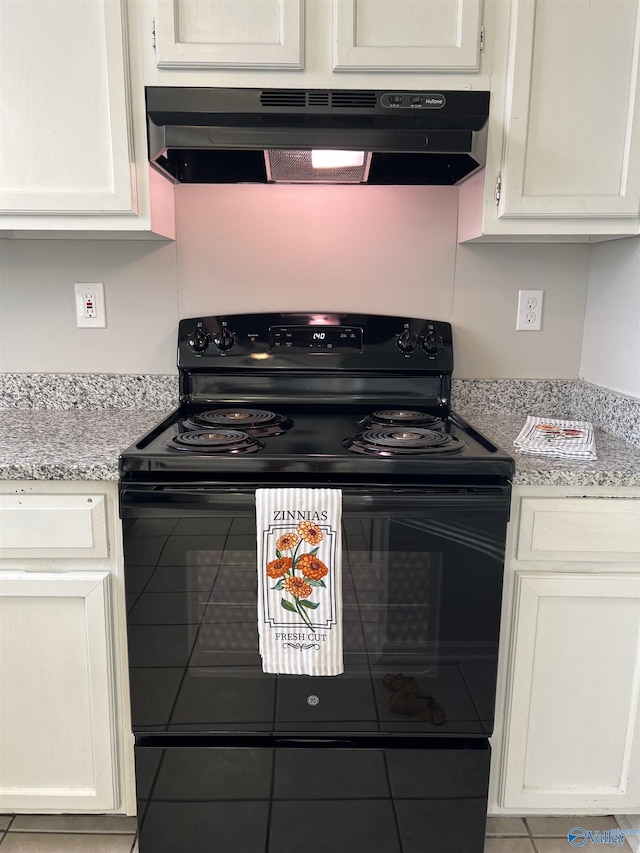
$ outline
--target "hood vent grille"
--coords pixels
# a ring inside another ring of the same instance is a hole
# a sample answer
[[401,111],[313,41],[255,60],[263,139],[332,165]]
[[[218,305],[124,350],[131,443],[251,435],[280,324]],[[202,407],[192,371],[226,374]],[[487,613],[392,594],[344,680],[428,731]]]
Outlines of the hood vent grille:
[[332,106],[342,108],[375,108],[377,104],[377,97],[375,92],[341,91],[333,91],[332,96]]
[[269,107],[297,107],[304,108],[306,105],[306,93],[302,90],[288,90],[283,89],[279,90],[263,90],[260,95],[260,102],[262,106]]
[[260,104],[264,107],[281,107],[305,109],[307,107],[328,107],[346,109],[374,109],[377,105],[377,96],[375,92],[368,92],[341,90],[331,92],[318,90],[312,91],[278,89],[280,90],[262,90],[260,94]]
[[309,106],[329,106],[329,92],[325,91],[312,91],[308,93],[308,102]]

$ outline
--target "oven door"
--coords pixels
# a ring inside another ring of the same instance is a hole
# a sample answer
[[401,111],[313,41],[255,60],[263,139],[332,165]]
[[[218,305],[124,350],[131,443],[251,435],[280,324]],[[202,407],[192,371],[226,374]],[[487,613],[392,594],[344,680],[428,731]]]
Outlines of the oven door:
[[[492,732],[505,539],[510,488],[372,488],[343,486],[343,615],[344,673],[335,677],[279,676],[263,673],[258,648],[255,489],[250,487],[145,486],[124,484],[121,489],[128,610],[128,636],[133,729],[137,733],[275,733],[281,735],[336,733],[431,735],[485,737]],[[419,706],[400,692],[407,686],[426,701]]]

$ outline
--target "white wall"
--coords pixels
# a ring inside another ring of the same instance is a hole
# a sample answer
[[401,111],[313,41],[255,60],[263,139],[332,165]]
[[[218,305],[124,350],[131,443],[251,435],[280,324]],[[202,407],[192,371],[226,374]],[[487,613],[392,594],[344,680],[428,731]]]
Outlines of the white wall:
[[[586,292],[589,250],[587,245],[456,245],[457,188],[445,187],[353,187],[237,186],[212,188],[200,185],[181,185],[176,192],[178,231],[178,270],[181,317],[246,311],[306,309],[368,311],[448,320],[454,325],[457,378],[577,378]],[[518,288],[546,290],[543,331],[515,333]]]
[[[6,372],[175,373],[177,305],[176,244],[136,241],[68,240],[0,240],[0,370]],[[93,330],[76,328],[74,282],[105,282],[107,328]]]
[[[577,378],[579,368],[589,254],[587,245],[456,245],[457,189],[446,187],[366,187],[220,186],[182,185],[176,191],[178,239],[176,244],[117,241],[0,240],[0,369],[4,371],[169,373],[175,371],[175,336],[178,317],[247,311],[312,309],[379,312],[449,320],[455,326],[456,376],[483,378]],[[105,281],[108,327],[99,331],[75,329],[73,286],[74,281]],[[544,329],[537,333],[515,333],[518,288],[545,289]]]
[[640,237],[598,244],[592,248],[588,282],[588,291],[580,373],[580,377],[594,384],[604,386],[625,394],[640,398]]

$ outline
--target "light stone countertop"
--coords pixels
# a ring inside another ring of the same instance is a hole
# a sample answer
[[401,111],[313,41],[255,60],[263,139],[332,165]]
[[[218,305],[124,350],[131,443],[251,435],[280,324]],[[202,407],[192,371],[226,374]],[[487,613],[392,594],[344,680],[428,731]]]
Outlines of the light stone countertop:
[[[137,411],[118,409],[88,409],[68,411],[37,409],[8,409],[0,411],[0,480],[118,480],[118,455],[154,426],[167,414],[167,410]],[[488,438],[515,457],[516,465],[515,484],[531,485],[640,486],[640,449],[601,430],[596,430],[597,461],[591,462],[547,459],[514,453],[513,442],[526,418],[522,415],[466,415],[461,411],[462,416]]]
[[515,452],[513,442],[519,433],[526,420],[526,416],[498,414],[490,415],[465,415],[461,413],[462,417],[487,438],[512,455],[516,463],[516,471],[513,482],[520,485],[640,486],[640,449],[600,429],[595,429],[597,460],[591,461],[544,458]]
[[61,411],[40,409],[9,409],[0,411],[0,480],[118,480],[118,459],[120,452],[136,441],[163,418],[167,411],[135,411],[115,409]]

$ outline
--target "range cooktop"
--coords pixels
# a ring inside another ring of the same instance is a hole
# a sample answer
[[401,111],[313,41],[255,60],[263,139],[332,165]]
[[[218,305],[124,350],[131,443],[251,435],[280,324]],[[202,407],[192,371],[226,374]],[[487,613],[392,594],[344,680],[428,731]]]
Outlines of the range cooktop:
[[[121,456],[121,472],[151,472],[165,474],[195,471],[204,476],[265,474],[280,475],[301,474],[371,476],[384,480],[388,477],[474,475],[510,477],[513,470],[513,460],[453,413],[439,417],[422,411],[428,427],[411,423],[377,424],[366,417],[370,412],[351,406],[292,406],[284,404],[278,407],[273,435],[263,423],[254,430],[241,418],[232,419],[233,427],[214,425],[206,427],[198,425],[203,413],[180,407]],[[249,411],[240,407],[228,407],[228,413]]]
[[453,358],[452,328],[449,323],[413,318],[316,312],[288,314],[251,314],[181,320],[178,338],[180,406],[120,457],[123,479],[177,478],[269,481],[278,482],[288,478],[327,482],[345,478],[385,484],[403,478],[462,481],[477,478],[510,479],[514,461],[451,410],[450,393]]

